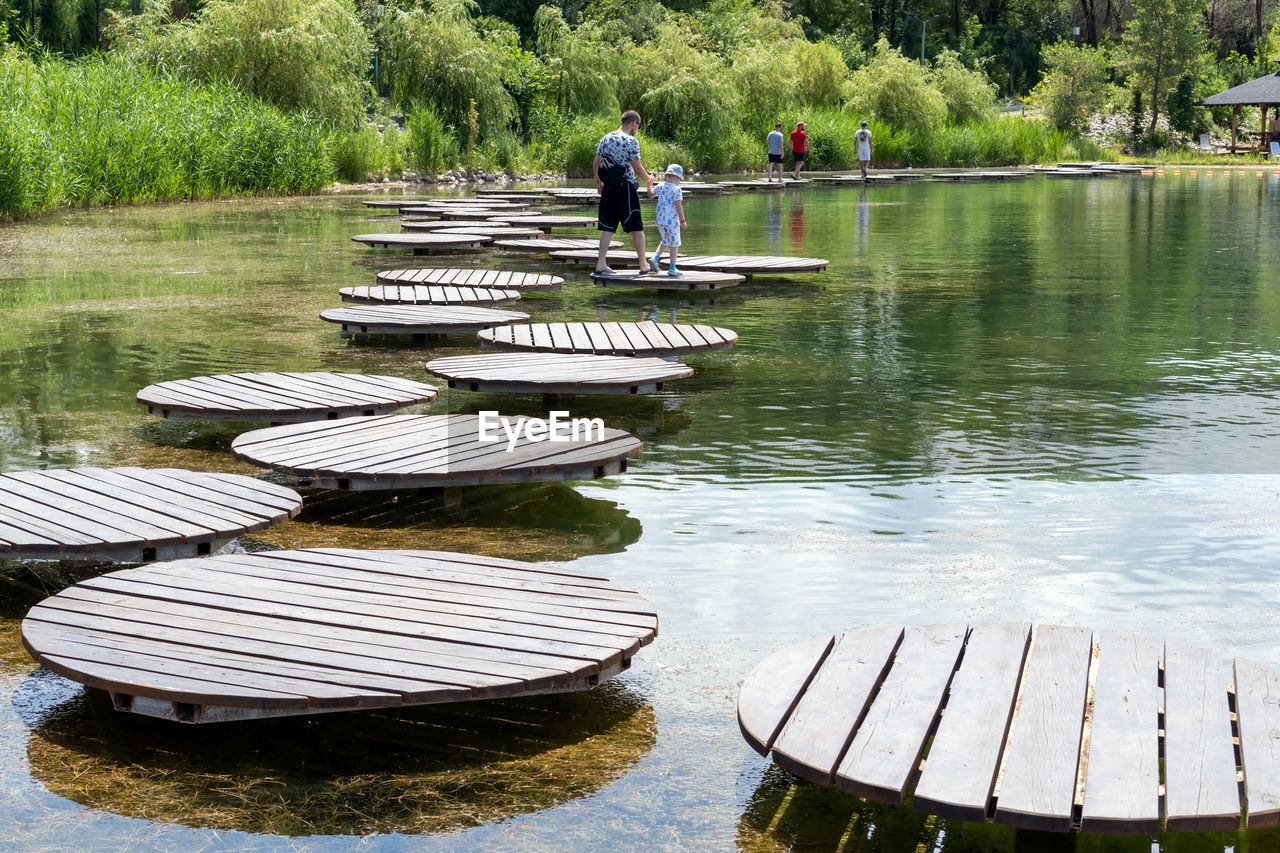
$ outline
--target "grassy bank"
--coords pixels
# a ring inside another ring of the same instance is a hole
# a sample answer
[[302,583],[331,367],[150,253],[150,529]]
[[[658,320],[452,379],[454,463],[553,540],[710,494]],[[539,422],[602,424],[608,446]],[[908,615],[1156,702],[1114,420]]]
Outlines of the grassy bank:
[[317,190],[333,178],[328,134],[304,115],[288,115],[229,86],[191,84],[160,76],[119,56],[96,57],[72,63],[59,60],[36,61],[12,49],[0,55],[0,217],[18,218],[63,206],[261,193],[297,193]]

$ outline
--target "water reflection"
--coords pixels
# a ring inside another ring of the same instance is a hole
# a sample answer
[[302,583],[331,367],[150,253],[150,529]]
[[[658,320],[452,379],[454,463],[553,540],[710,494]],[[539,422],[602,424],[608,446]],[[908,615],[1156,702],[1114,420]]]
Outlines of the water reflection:
[[1251,830],[1246,832],[1161,834],[1153,836],[1110,836],[1076,833],[1063,834],[1017,830],[1005,826],[946,820],[918,812],[909,805],[893,806],[869,802],[832,789],[810,784],[771,764],[750,798],[738,822],[737,844],[740,850],[755,851],[777,850],[843,853],[978,853],[1201,853],[1241,853],[1280,850],[1280,829]]
[[650,750],[657,734],[653,709],[635,693],[615,681],[585,693],[384,711],[185,727],[115,712],[101,691],[87,691],[41,670],[20,682],[14,702],[31,728],[26,750],[33,776],[53,793],[86,806],[125,816],[190,826],[289,836],[443,832],[505,819],[586,796],[615,781]]

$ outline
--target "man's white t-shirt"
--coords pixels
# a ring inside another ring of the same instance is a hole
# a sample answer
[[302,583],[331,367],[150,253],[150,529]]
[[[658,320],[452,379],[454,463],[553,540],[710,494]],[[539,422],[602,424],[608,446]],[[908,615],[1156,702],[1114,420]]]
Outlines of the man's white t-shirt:
[[783,135],[780,131],[774,130],[767,135],[766,139],[768,147],[768,153],[773,155],[782,156],[782,148],[784,141]]
[[855,138],[858,148],[858,159],[861,161],[869,161],[871,158],[871,142],[872,134],[867,128],[861,128],[855,134]]

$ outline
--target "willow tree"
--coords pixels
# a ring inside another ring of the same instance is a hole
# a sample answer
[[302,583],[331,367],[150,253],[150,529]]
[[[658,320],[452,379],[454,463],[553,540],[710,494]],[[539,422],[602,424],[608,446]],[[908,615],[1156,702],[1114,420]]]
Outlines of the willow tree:
[[1124,35],[1121,67],[1132,77],[1134,91],[1144,92],[1151,109],[1148,133],[1155,131],[1160,106],[1183,73],[1189,69],[1202,52],[1204,40],[1201,21],[1206,0],[1134,0],[1134,17]]

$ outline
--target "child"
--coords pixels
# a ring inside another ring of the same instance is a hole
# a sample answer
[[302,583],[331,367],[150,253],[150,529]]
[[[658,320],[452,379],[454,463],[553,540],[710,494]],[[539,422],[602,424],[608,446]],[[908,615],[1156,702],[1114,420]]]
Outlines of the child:
[[683,214],[681,182],[683,177],[683,168],[678,164],[672,164],[667,167],[663,182],[655,186],[650,193],[657,199],[655,222],[659,232],[660,241],[652,261],[655,269],[660,266],[660,260],[664,246],[670,250],[670,259],[668,273],[673,276],[680,276],[681,272],[676,267],[678,248],[681,244],[681,229],[687,225]]

